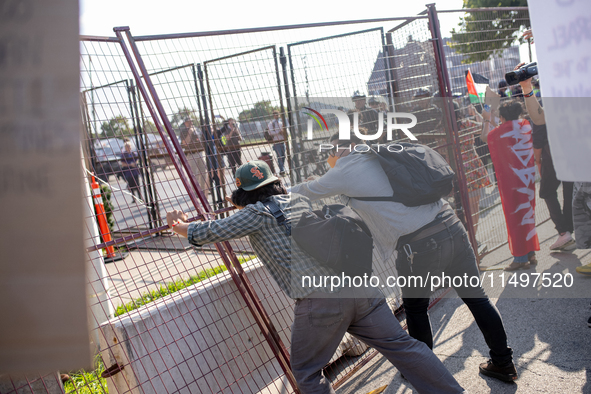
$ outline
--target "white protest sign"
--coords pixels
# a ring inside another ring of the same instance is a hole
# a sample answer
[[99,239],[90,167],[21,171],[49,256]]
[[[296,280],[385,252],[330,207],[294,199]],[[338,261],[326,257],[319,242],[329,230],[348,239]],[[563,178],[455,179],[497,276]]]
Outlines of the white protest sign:
[[566,181],[591,181],[591,2],[587,0],[534,0],[529,2],[530,16],[538,60],[538,64],[545,116],[552,156],[558,179]]
[[87,314],[84,240],[83,195],[80,150],[81,121],[80,117],[78,0],[10,1],[1,0],[0,5],[0,216],[2,220],[2,233],[0,237],[0,373],[17,375],[22,373],[67,371],[90,367],[91,361]]

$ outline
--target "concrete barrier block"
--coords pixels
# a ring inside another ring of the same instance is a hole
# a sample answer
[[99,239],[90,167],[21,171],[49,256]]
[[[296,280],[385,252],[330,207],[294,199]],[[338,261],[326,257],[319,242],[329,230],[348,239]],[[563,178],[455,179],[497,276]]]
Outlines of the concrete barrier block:
[[[203,393],[220,392],[226,393],[245,392],[283,393],[292,391],[283,376],[283,372],[276,361],[271,350],[229,274],[225,272],[104,323],[100,327],[101,351],[106,367],[116,364],[125,366],[121,372],[107,379],[110,393],[153,393],[170,392]],[[285,345],[289,346],[290,340],[294,301],[287,297],[270,277],[264,267],[255,259],[242,266]],[[347,334],[335,354],[331,362],[347,352],[356,356],[366,350],[366,346]]]

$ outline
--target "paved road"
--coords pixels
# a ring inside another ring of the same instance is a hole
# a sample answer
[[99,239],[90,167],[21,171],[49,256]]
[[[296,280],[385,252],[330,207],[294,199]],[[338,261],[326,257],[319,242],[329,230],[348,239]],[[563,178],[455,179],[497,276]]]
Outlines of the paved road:
[[[501,311],[520,377],[516,383],[508,384],[478,374],[478,364],[488,359],[488,350],[483,338],[468,309],[459,298],[442,299],[430,312],[435,344],[434,351],[462,386],[470,393],[483,393],[506,394],[559,393],[578,394],[591,393],[591,329],[587,325],[587,320],[591,314],[589,303],[591,299],[591,278],[576,274],[575,267],[591,263],[591,250],[576,250],[570,253],[551,253],[548,248],[557,239],[552,221],[538,227],[541,243],[541,251],[537,253],[539,263],[537,267],[520,273],[558,273],[562,274],[571,273],[574,277],[573,291],[568,298],[561,296],[558,288],[540,288],[536,294],[526,293],[526,298],[521,297],[521,290],[509,287],[499,288],[493,301]],[[363,394],[387,385],[384,394],[407,394],[416,392],[412,387],[388,361],[379,355],[336,392],[340,394]],[[485,274],[503,272],[494,270],[508,265],[512,260],[506,245],[483,259],[482,264],[490,269]]]
[[[173,165],[166,168],[154,172],[154,179],[160,215],[164,218],[166,212],[172,208],[180,209],[188,213],[197,214]],[[146,206],[135,202],[128,193],[126,182],[114,176],[110,176],[108,181],[112,186],[112,202],[114,206],[115,230],[120,231],[139,226],[147,226],[149,219]],[[264,150],[272,152],[271,144],[242,148],[242,157],[243,163],[247,161],[256,160]],[[225,169],[224,174],[224,180],[226,195],[229,195],[234,188],[234,179],[230,169]],[[281,178],[287,187],[291,184],[288,177]],[[212,204],[211,194],[208,201]],[[276,161],[275,163],[276,169],[278,170]]]

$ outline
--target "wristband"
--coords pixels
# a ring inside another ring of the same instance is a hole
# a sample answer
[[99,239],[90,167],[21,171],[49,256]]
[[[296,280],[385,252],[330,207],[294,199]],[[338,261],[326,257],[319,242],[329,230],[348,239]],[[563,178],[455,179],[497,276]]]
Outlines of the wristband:
[[533,90],[528,93],[523,95],[526,99],[527,98],[530,97],[534,95],[534,91]]

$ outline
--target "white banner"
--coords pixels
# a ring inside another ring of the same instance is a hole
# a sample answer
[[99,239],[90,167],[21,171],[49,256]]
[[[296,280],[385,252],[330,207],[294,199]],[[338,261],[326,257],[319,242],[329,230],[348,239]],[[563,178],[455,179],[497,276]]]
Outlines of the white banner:
[[0,244],[0,372],[11,374],[76,370],[91,366],[90,344],[87,319],[83,205],[80,147],[81,121],[80,117],[78,0],[47,0],[43,1],[0,1],[0,217],[3,223]]
[[559,179],[566,181],[591,181],[591,2],[587,0],[531,0],[529,4],[530,16],[538,60],[539,74],[548,134],[554,165]]

